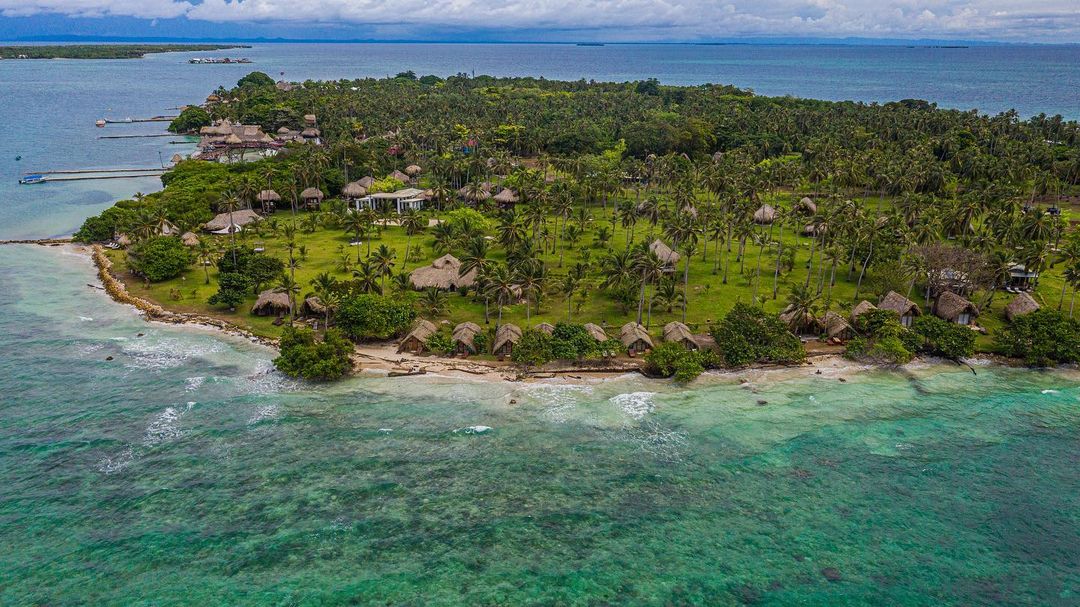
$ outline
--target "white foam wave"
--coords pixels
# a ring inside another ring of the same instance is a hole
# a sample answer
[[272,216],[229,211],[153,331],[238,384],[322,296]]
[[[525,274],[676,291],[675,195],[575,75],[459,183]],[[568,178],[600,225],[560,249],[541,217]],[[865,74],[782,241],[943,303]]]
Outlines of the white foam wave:
[[147,336],[136,340],[127,340],[123,346],[123,351],[131,357],[126,366],[141,369],[165,369],[179,367],[192,359],[205,357],[211,354],[225,351],[228,347],[220,341],[203,339],[195,340],[170,337],[155,337]]
[[280,408],[275,404],[266,404],[258,407],[253,415],[248,421],[248,425],[253,425],[263,421],[277,419],[280,414]]
[[536,384],[526,388],[525,392],[532,398],[548,406],[541,411],[542,416],[556,423],[564,423],[568,421],[582,399],[587,396],[592,394],[594,389],[590,386],[567,384]]
[[202,386],[206,379],[205,377],[201,376],[195,376],[186,378],[185,383],[185,387],[186,391],[191,392],[196,390]]
[[94,319],[93,318],[79,315],[78,317],[80,321],[87,322],[93,321]]
[[473,434],[481,434],[486,433],[494,429],[488,426],[480,425],[471,426],[462,428],[454,430],[454,433]]
[[635,392],[620,394],[613,397],[609,400],[627,415],[633,419],[640,420],[655,410],[653,399],[656,393],[650,392]]
[[1041,394],[1045,395],[1060,394],[1060,391],[1052,389],[1045,389],[1041,391]]
[[[182,434],[180,423],[183,412],[179,411],[173,407],[168,407],[147,426],[143,442],[147,446],[153,446],[165,442],[180,438]],[[190,402],[188,406],[188,410],[195,404]]]
[[135,457],[134,449],[129,446],[114,457],[106,457],[101,460],[98,465],[98,470],[103,473],[108,475],[122,471],[134,461]]

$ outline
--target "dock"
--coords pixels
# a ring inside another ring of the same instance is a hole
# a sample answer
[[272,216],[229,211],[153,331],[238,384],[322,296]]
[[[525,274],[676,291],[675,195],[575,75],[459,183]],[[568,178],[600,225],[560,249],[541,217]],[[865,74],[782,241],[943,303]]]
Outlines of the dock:
[[149,134],[127,135],[114,135],[98,136],[97,139],[121,139],[144,138],[173,137],[184,135],[169,133],[159,133],[157,134]]
[[107,118],[99,120],[99,124],[127,124],[138,123],[161,122],[170,122],[178,116],[154,116],[147,118],[138,118],[114,119],[107,119]]
[[168,169],[161,167],[132,167],[130,168],[95,169],[79,169],[27,172],[19,182],[26,185],[49,182],[119,179],[159,177],[165,173]]
[[118,179],[135,178],[142,178],[160,176],[164,174],[165,170],[161,170],[156,173],[127,174],[121,175],[73,175],[54,177],[44,177],[38,182],[51,182],[74,181]]
[[45,176],[52,175],[96,174],[97,173],[121,173],[144,172],[152,171],[153,172],[160,172],[166,169],[159,167],[133,167],[130,168],[92,169],[49,170],[41,171],[25,171],[22,175],[41,175]]

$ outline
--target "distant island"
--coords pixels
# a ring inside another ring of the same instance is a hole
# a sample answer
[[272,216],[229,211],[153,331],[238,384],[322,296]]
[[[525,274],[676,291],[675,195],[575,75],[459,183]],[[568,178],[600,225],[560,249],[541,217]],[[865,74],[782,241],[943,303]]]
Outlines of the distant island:
[[14,46],[0,46],[0,59],[132,59],[143,58],[146,54],[174,52],[197,52],[250,47],[250,46],[231,44],[226,45],[218,44],[82,44],[78,45]]

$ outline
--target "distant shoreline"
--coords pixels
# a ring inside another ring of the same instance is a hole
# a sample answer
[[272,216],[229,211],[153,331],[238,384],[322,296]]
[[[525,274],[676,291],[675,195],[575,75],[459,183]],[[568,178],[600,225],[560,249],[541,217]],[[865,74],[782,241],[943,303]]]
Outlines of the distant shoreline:
[[102,44],[64,44],[42,45],[0,45],[0,59],[7,60],[55,59],[136,59],[143,58],[148,54],[179,52],[202,52],[251,47],[237,44],[153,44],[106,43]]

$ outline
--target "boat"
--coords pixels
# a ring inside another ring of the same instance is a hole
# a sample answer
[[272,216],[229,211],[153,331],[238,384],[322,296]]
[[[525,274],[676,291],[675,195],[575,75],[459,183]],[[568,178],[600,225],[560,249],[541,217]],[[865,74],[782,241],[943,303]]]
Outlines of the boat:
[[44,175],[38,174],[34,174],[30,175],[27,175],[20,179],[19,182],[21,184],[29,184],[44,183],[46,180]]
[[100,119],[95,122],[96,127],[105,127],[107,123],[105,119]]

